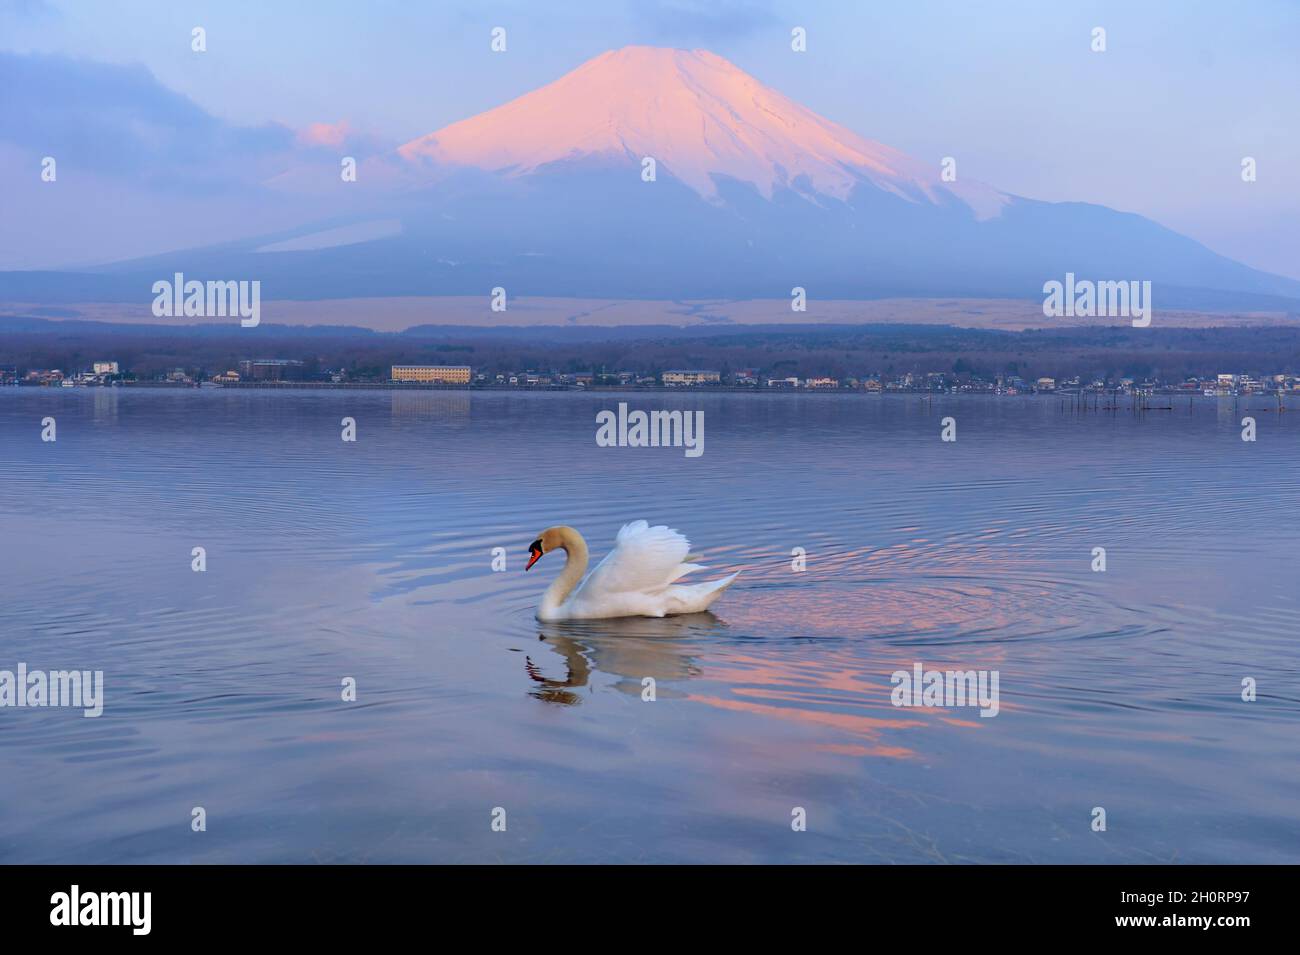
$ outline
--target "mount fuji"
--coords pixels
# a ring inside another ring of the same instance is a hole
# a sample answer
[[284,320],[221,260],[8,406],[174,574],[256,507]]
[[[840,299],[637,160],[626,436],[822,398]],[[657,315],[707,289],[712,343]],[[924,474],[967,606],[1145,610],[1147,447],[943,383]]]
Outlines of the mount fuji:
[[1300,282],[1251,269],[1140,216],[1082,202],[1053,203],[1018,197],[976,181],[943,181],[939,159],[920,161],[817,115],[711,52],[631,46],[601,54],[546,86],[361,163],[356,183],[340,184],[337,170],[289,169],[266,185],[273,190],[317,190],[323,218],[286,233],[104,266],[85,273],[0,273],[0,295],[23,302],[76,293],[84,300],[146,300],[150,282],[178,271],[196,279],[260,279],[265,299],[320,299],[386,296],[484,296],[500,285],[512,296],[620,299],[786,298],[800,285],[813,300],[909,297],[1042,298],[1044,283],[1070,274],[1101,281],[1150,280],[1157,307],[1300,309]]
[[555,82],[504,105],[406,144],[396,152],[404,161],[433,167],[466,166],[517,176],[539,173],[556,164],[587,160],[614,167],[640,165],[645,156],[700,197],[722,204],[720,185],[725,179],[750,186],[769,201],[778,190],[786,190],[815,204],[826,198],[846,202],[860,184],[903,199],[937,205],[961,201],[982,219],[997,215],[1009,197],[982,185],[939,184],[938,170],[823,118],[761,83],[724,59],[709,52],[633,46],[600,55]]

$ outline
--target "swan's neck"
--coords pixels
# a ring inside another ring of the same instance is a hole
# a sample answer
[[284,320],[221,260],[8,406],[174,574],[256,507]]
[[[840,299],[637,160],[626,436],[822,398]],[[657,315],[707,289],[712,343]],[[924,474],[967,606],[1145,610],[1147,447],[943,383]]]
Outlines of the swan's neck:
[[562,541],[560,545],[566,553],[566,562],[562,571],[547,589],[541,601],[540,610],[544,614],[560,607],[583,577],[587,569],[589,559],[588,548],[580,534],[570,528],[565,528],[561,535]]

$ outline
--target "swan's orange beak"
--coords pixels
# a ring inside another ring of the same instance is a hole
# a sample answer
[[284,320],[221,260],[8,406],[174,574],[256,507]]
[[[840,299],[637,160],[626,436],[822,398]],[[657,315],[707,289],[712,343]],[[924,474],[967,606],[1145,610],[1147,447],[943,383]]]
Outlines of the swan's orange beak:
[[532,567],[543,554],[542,542],[539,538],[529,546],[529,560],[525,568],[526,571]]

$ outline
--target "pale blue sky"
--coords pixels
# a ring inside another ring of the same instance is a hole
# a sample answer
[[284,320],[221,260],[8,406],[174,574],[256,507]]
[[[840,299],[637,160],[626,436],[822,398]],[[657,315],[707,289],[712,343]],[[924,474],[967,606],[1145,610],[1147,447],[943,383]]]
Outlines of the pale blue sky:
[[[1300,278],[1300,3],[1283,0],[1250,2],[938,2],[739,2],[735,0],[447,2],[240,2],[0,0],[0,51],[52,54],[101,63],[144,65],[162,85],[236,126],[345,121],[380,144],[399,143],[486,109],[551,80],[606,49],[634,43],[708,48],[818,112],[863,134],[925,159],[956,156],[961,174],[1034,199],[1083,200],[1139,212],[1256,267]],[[509,53],[490,53],[488,31],[499,24],[509,30]],[[808,30],[809,52],[791,53],[788,32],[796,24]],[[1238,174],[1242,156],[1258,160],[1259,181],[1245,185]],[[1089,32],[1097,25],[1107,28],[1108,52],[1091,53]],[[207,28],[208,54],[190,52],[190,28]]]

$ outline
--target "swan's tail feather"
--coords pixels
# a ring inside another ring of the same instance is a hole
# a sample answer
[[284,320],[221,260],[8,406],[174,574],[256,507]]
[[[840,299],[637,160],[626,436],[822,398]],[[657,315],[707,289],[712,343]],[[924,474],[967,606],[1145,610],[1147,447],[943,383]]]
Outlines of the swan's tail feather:
[[687,586],[679,585],[671,588],[675,601],[674,613],[692,613],[706,611],[735,580],[739,575],[739,570],[720,579]]
[[674,570],[669,579],[669,586],[693,571],[707,569],[704,565],[684,562]]

